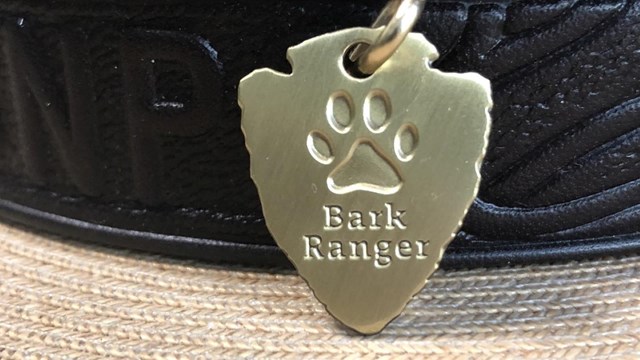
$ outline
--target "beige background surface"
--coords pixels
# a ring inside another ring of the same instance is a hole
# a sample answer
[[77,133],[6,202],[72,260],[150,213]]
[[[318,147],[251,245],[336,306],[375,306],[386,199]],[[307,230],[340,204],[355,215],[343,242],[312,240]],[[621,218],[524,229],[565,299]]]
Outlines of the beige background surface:
[[437,272],[431,282],[408,306],[404,313],[379,335],[364,337],[347,330],[330,317],[313,297],[304,282],[291,272],[257,272],[240,268],[225,268],[199,262],[177,260],[93,246],[31,233],[22,229],[0,224],[0,358],[69,358],[90,359],[108,357],[152,359],[239,358],[436,358],[640,358],[640,257],[524,267]]

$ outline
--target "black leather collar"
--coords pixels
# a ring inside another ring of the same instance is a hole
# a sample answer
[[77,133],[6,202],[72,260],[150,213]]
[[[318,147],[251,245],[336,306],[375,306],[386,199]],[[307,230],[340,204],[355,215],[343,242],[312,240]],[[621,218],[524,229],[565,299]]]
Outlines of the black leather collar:
[[[287,71],[286,48],[313,36],[338,29],[369,24],[384,1],[159,1],[101,0],[31,1],[8,0],[0,4],[0,76],[0,216],[39,228],[90,241],[182,256],[253,265],[287,265],[286,258],[275,246],[264,225],[257,195],[248,173],[248,158],[239,125],[236,87],[239,79],[259,66]],[[561,260],[638,252],[640,245],[640,2],[630,1],[580,2],[563,0],[540,3],[509,1],[429,2],[419,28],[442,52],[436,67],[449,71],[477,71],[492,80],[495,100],[493,135],[483,171],[482,191],[443,262],[446,267],[468,267]]]

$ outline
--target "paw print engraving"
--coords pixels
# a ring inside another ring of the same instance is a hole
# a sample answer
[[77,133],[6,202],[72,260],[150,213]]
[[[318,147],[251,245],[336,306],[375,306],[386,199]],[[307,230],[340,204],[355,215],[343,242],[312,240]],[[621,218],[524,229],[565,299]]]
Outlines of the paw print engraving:
[[[419,141],[418,129],[413,123],[400,121],[394,118],[393,106],[389,95],[384,90],[376,89],[368,93],[361,106],[357,106],[348,92],[344,91],[335,92],[328,100],[326,106],[326,120],[333,134],[329,134],[321,130],[312,130],[307,137],[307,147],[311,156],[321,164],[334,166],[327,176],[327,185],[330,191],[336,194],[344,194],[356,191],[366,191],[386,195],[393,194],[400,190],[403,184],[402,166],[412,160]],[[332,141],[333,136],[349,138]]]

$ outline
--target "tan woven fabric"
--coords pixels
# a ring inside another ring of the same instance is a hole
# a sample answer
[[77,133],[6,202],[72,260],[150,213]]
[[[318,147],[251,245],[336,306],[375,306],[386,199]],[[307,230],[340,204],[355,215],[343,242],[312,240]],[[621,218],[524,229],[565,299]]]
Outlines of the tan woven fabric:
[[315,300],[302,280],[291,273],[259,272],[239,268],[229,269],[197,262],[181,261],[59,240],[0,224],[0,358],[68,358],[91,359],[110,356],[130,359],[183,358],[353,358],[563,358],[640,358],[640,257],[552,265],[448,272],[439,271],[427,287],[383,333],[370,337],[359,336],[337,324]]

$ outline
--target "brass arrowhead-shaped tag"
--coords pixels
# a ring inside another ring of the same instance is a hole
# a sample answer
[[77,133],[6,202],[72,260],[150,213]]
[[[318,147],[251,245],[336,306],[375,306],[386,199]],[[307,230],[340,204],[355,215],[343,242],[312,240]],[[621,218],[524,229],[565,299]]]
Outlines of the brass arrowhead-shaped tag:
[[293,68],[292,74],[283,74],[267,69],[256,70],[240,82],[239,101],[243,111],[242,125],[251,159],[251,175],[258,188],[268,229],[327,310],[344,324],[362,333],[376,333],[397,316],[437,268],[446,247],[458,229],[477,192],[480,179],[479,170],[487,144],[490,125],[489,109],[492,105],[489,81],[477,74],[444,73],[429,66],[438,57],[437,50],[421,34],[411,33],[390,59],[368,78],[354,78],[346,71],[343,64],[344,53],[356,42],[372,42],[379,35],[380,29],[354,28],[316,37],[289,49],[288,56]]

